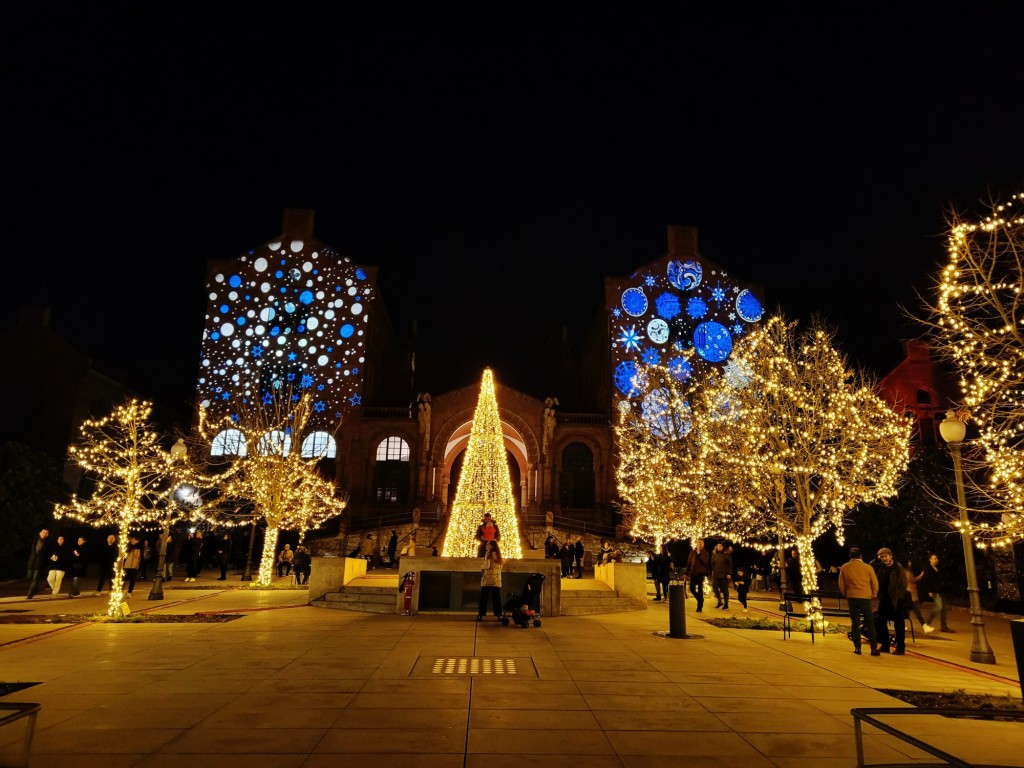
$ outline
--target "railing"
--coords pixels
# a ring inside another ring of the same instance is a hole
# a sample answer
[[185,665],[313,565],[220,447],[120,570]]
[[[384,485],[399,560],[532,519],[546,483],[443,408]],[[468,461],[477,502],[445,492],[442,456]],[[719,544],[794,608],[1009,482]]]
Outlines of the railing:
[[[963,768],[979,768],[980,764],[969,762],[950,754],[919,739],[892,725],[879,720],[876,715],[912,716],[927,715],[937,715],[952,718],[963,718],[987,720],[1011,720],[1019,722],[1024,721],[1024,711],[1015,710],[946,709],[938,708],[854,708],[850,710],[854,721],[854,731],[858,768],[904,768],[909,765],[923,766],[927,768],[937,764],[915,762],[883,763],[865,763],[862,724],[866,723],[926,753],[942,760],[943,764]],[[990,763],[984,763],[985,768],[1009,768],[1009,765],[1000,766]]]
[[6,702],[0,704],[0,712],[10,712],[0,716],[0,727],[4,726],[27,717],[25,733],[22,741],[20,762],[16,764],[22,768],[28,768],[30,761],[32,744],[37,718],[41,705],[37,703],[28,703]]

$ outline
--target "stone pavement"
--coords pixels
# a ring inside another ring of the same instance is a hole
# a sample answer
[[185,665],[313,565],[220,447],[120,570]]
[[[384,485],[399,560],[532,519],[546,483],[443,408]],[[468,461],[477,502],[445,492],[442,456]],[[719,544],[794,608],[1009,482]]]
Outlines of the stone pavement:
[[[244,765],[248,768],[320,768],[355,762],[367,766],[469,768],[521,765],[598,768],[741,767],[826,768],[856,766],[851,707],[904,706],[877,688],[992,693],[1020,699],[1021,694],[1007,618],[986,616],[986,630],[998,664],[980,665],[969,662],[970,634],[966,611],[951,612],[956,635],[919,635],[904,657],[855,656],[844,635],[782,637],[781,631],[726,630],[697,619],[692,599],[686,602],[688,639],[668,639],[668,606],[659,602],[640,612],[543,619],[542,627],[523,629],[465,615],[380,616],[308,607],[303,590],[252,590],[233,581],[169,582],[163,601],[146,601],[149,584],[137,587],[132,610],[161,614],[232,613],[242,617],[226,623],[28,625],[0,624],[0,682],[37,682],[3,700],[42,703],[32,754],[32,768],[166,768]],[[899,725],[966,760],[1024,766],[1024,728],[1012,723],[963,721],[921,715]],[[0,612],[103,612],[106,596],[73,599],[0,599]],[[868,730],[866,762],[913,762],[926,756],[891,736]],[[777,596],[754,592],[751,617],[777,614]],[[0,766],[20,735],[11,724],[0,730]],[[722,616],[711,601],[700,617]]]

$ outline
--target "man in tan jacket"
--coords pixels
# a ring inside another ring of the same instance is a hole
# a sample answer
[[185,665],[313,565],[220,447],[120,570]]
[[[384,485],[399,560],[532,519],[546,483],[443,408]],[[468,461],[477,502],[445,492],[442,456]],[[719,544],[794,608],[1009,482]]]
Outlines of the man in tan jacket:
[[857,547],[852,547],[849,552],[850,560],[840,570],[838,582],[839,591],[847,600],[851,624],[851,635],[855,654],[861,655],[861,621],[868,636],[871,656],[879,656],[875,624],[872,612],[872,601],[877,598],[879,585],[874,569],[863,562],[861,550]]

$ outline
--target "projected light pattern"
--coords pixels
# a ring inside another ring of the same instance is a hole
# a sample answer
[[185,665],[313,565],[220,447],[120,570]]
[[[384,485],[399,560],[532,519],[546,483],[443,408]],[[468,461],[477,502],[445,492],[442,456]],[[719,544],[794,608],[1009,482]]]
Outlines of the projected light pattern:
[[752,329],[765,314],[761,303],[751,290],[741,287],[722,270],[694,259],[684,260],[669,259],[652,263],[615,287],[617,301],[608,307],[612,351],[613,381],[617,394],[629,401],[635,401],[642,391],[631,381],[637,365],[665,362],[676,379],[682,382],[727,362],[737,337]]
[[361,402],[366,349],[367,306],[374,294],[365,272],[324,245],[313,240],[271,241],[233,260],[228,268],[212,273],[207,284],[208,302],[201,357],[201,369],[197,389],[201,404],[213,414],[228,415],[239,405],[262,401],[271,386],[290,383],[296,398],[307,391],[314,396],[309,428],[335,428],[347,409]]

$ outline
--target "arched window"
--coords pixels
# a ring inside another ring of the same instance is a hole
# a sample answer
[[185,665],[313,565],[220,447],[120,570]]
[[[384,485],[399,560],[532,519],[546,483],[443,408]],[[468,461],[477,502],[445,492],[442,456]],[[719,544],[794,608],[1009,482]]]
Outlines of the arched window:
[[410,464],[410,451],[408,443],[399,436],[388,436],[378,446],[376,452],[376,461],[374,473],[374,497],[376,502],[387,502],[404,503],[408,496]]
[[301,458],[332,459],[336,458],[337,453],[336,441],[327,431],[315,431],[306,436],[303,440],[301,446]]
[[217,434],[213,440],[211,448],[211,456],[238,456],[243,457],[247,455],[247,450],[245,438],[243,434],[240,430],[232,429],[226,429]]
[[272,430],[263,435],[260,439],[258,445],[258,451],[259,455],[281,455],[286,456],[290,453],[291,445],[291,435],[281,430]]
[[583,443],[575,442],[570,444],[562,451],[562,457],[559,488],[561,507],[575,509],[594,508],[594,487],[593,454],[590,448]]

